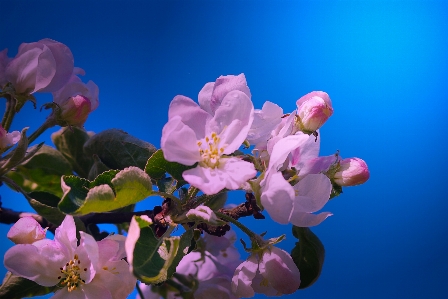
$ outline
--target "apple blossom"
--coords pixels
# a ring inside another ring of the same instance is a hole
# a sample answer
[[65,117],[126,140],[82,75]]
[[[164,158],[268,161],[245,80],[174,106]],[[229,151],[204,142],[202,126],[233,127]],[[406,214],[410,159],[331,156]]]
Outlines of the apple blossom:
[[[167,161],[176,162],[190,166],[198,163],[196,167],[183,172],[183,178],[191,185],[198,188],[207,195],[215,194],[225,188],[232,190],[239,189],[245,183],[256,175],[256,170],[252,164],[230,155],[238,149],[245,139],[252,123],[254,110],[253,105],[247,94],[239,90],[230,90],[220,101],[220,105],[214,110],[210,108],[213,114],[203,109],[192,100],[184,96],[177,96],[172,100],[169,110],[169,119],[162,131],[161,147]],[[227,87],[223,82],[219,91]]]
[[56,299],[65,298],[71,298],[75,299],[82,298],[116,299],[125,298],[132,291],[136,280],[130,275],[127,263],[120,259],[124,256],[124,240],[119,240],[112,238],[107,238],[97,243],[90,235],[80,231],[81,238],[78,247],[77,243],[75,223],[73,217],[68,215],[56,230],[54,240],[44,239],[38,240],[30,244],[18,244],[9,249],[4,255],[4,266],[14,274],[31,280],[43,286],[58,286],[59,288],[52,298]]
[[283,250],[273,246],[269,246],[263,250],[253,252],[245,262],[241,263],[236,269],[232,281],[232,291],[239,297],[249,298],[254,296],[255,292],[264,294],[270,296],[278,296],[284,294],[292,294],[300,287],[300,272],[289,254]]
[[313,132],[320,128],[327,120],[333,113],[332,103],[327,93],[320,91],[313,91],[301,97],[297,102],[297,117],[298,125],[299,129],[305,132]]
[[14,131],[10,133],[8,133],[0,124],[0,150],[3,149],[7,148],[7,147],[15,144],[20,140],[21,136],[20,132],[18,131]]
[[7,81],[11,82],[15,89],[16,93],[23,94],[30,94],[36,92],[52,92],[61,88],[69,79],[73,71],[74,65],[74,61],[73,56],[69,48],[65,45],[59,42],[49,39],[44,39],[37,42],[29,43],[22,43],[19,48],[17,55],[9,62],[5,69],[5,76]]
[[46,234],[46,230],[42,228],[40,224],[31,216],[27,216],[19,219],[11,228],[7,234],[7,238],[16,244],[31,244],[39,240],[44,239]]
[[265,144],[270,137],[271,133],[282,121],[283,109],[277,105],[271,102],[267,101],[263,104],[262,110],[255,109],[254,116],[254,120],[250,129],[248,133],[247,139],[250,144],[254,145],[263,146],[257,144],[263,143]]
[[365,161],[359,158],[348,158],[340,161],[339,163],[339,167],[333,178],[335,183],[341,186],[353,186],[365,183],[369,179],[370,175],[367,165]]
[[[328,202],[332,188],[330,179],[325,174],[309,174],[301,179],[293,186],[285,179],[279,170],[285,167],[285,162],[289,154],[294,150],[301,146],[309,145],[308,141],[310,136],[302,133],[298,135],[291,135],[284,138],[277,142],[274,147],[270,158],[269,165],[264,178],[260,184],[261,188],[261,194],[260,201],[264,208],[269,214],[274,221],[283,224],[291,223],[297,226],[304,227],[314,226],[319,224],[332,214],[328,212],[324,212],[319,214],[311,214],[321,209]],[[305,155],[306,158],[311,155]]]

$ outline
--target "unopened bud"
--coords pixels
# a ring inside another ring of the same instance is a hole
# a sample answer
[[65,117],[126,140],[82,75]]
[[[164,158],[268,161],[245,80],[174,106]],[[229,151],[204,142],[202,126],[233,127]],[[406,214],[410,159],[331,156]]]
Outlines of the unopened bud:
[[334,182],[341,186],[353,186],[365,183],[369,179],[370,175],[367,165],[363,159],[357,158],[348,158],[344,159],[340,162],[340,166],[334,177]]
[[19,219],[11,228],[7,234],[7,237],[12,241],[17,244],[31,244],[37,241],[45,238],[46,232],[34,218],[29,216],[27,216]]
[[319,129],[327,120],[333,113],[332,103],[327,93],[320,91],[314,91],[302,97],[296,103],[298,108],[297,113],[298,120],[299,124],[299,129],[307,133],[313,132]]
[[73,126],[82,127],[87,119],[88,116],[91,111],[91,101],[86,97],[81,95],[77,95],[69,98],[63,103],[58,105],[61,109],[60,120],[68,125]]

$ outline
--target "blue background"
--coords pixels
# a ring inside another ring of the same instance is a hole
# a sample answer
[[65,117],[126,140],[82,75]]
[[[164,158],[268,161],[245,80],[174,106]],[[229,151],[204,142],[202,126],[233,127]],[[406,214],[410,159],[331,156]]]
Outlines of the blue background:
[[[363,186],[346,188],[341,196],[331,201],[324,209],[335,214],[313,230],[325,245],[326,259],[320,279],[312,286],[286,298],[447,298],[448,242],[446,178],[448,162],[445,150],[447,138],[448,6],[445,1],[209,1],[98,1],[92,2],[0,1],[0,49],[9,48],[9,56],[14,56],[21,42],[31,42],[48,37],[67,44],[75,56],[75,65],[86,69],[85,81],[92,79],[100,88],[100,105],[85,124],[86,129],[98,132],[113,127],[120,128],[159,147],[162,128],[166,121],[169,102],[178,93],[195,99],[203,85],[221,75],[245,73],[255,107],[260,108],[266,99],[279,104],[286,112],[293,111],[297,98],[313,90],[324,90],[331,96],[335,113],[321,130],[322,142],[321,155],[329,155],[339,149],[343,157],[359,156],[368,162],[371,179]],[[258,233],[268,230],[268,237],[288,232],[288,238],[278,246],[290,251],[295,241],[288,226],[273,225],[270,220],[258,221],[243,219],[244,224],[255,226]],[[27,125],[33,132],[45,118],[48,111],[38,112],[28,103],[14,120],[13,129],[19,130]],[[0,191],[4,207],[24,210],[28,207],[22,197],[2,187]],[[48,95],[38,95],[38,106],[52,100]],[[5,239],[1,244],[1,255],[13,244]],[[242,194],[237,192],[231,199],[235,203],[243,201]],[[10,226],[0,225],[0,234],[5,235]],[[151,208],[154,202],[142,203],[141,208]],[[49,132],[42,139],[50,143]],[[0,275],[7,271],[1,265]]]

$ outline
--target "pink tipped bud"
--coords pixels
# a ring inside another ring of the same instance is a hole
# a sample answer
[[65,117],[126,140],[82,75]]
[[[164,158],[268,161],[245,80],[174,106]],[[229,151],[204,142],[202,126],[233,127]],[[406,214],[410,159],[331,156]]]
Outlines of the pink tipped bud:
[[37,241],[45,238],[46,232],[35,219],[29,216],[25,216],[27,217],[20,218],[11,228],[7,234],[7,237],[12,241],[17,244],[31,244]]
[[91,102],[86,96],[78,95],[68,98],[65,102],[58,104],[61,109],[61,115],[60,119],[68,125],[82,127],[87,119],[88,116],[91,111]]
[[365,183],[369,179],[370,175],[367,165],[363,159],[357,158],[349,158],[343,159],[340,163],[340,167],[334,176],[334,182],[341,186],[353,186]]
[[327,120],[333,113],[332,103],[327,93],[320,91],[314,91],[302,97],[296,103],[298,108],[297,113],[299,120],[299,126],[302,131],[307,132],[313,132],[319,129]]

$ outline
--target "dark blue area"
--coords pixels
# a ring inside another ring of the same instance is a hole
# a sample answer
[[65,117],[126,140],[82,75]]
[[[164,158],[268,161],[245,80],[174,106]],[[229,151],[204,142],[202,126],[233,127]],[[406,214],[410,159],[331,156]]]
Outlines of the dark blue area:
[[[276,103],[291,112],[298,98],[314,89],[329,92],[335,112],[322,129],[322,155],[330,155],[338,149],[343,157],[359,156],[368,163],[372,176],[364,186],[345,188],[343,194],[329,203],[324,209],[335,214],[313,230],[325,245],[326,258],[321,278],[314,285],[286,298],[448,298],[446,282],[448,263],[448,222],[445,215],[448,208],[445,177],[448,161],[444,151],[447,142],[448,112],[446,82],[448,75],[448,5],[442,1],[203,1],[94,1],[59,2],[1,1],[0,50],[7,47],[12,57],[20,44],[48,37],[70,46],[75,58],[75,65],[86,69],[85,81],[92,79],[100,88],[100,107],[88,118],[85,128],[96,132],[113,127],[120,128],[144,140],[160,145],[161,130],[166,121],[168,105],[175,95],[183,94],[196,100],[198,92],[206,82],[213,81],[220,75],[245,73],[255,107],[260,108],[266,99]],[[288,226],[273,225],[269,220],[259,221],[244,219],[244,224],[255,226],[258,233],[268,230],[268,237],[278,236],[286,230],[289,237],[278,246],[290,251],[295,241]],[[47,115],[27,104],[14,121],[12,129],[19,130],[27,125],[33,132]],[[1,186],[2,207],[26,210],[27,206],[23,198]],[[235,203],[243,200],[243,195],[238,192],[230,199]],[[2,255],[13,243],[6,241],[1,244]],[[38,95],[38,106],[52,98]],[[0,233],[4,236],[10,226],[0,225]],[[140,206],[151,208],[155,203],[149,202]],[[44,136],[48,144],[51,131]],[[6,271],[1,266],[0,277]]]

